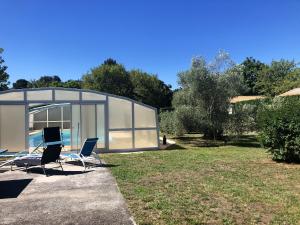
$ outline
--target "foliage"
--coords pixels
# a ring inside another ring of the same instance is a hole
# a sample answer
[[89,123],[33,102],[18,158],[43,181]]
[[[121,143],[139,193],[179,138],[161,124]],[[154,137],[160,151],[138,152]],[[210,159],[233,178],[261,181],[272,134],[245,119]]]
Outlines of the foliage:
[[1,47],[0,50],[0,91],[7,90],[8,88],[8,84],[9,84],[8,80],[9,78],[9,74],[5,71],[7,70],[7,66],[3,64],[5,63],[5,62],[1,54],[2,54],[4,50]]
[[132,98],[136,100],[155,107],[158,108],[170,107],[172,99],[172,93],[171,86],[165,84],[163,81],[159,80],[157,76],[149,74],[140,70],[132,70],[128,72],[123,65],[117,63],[116,60],[110,58],[106,60],[101,65],[95,68],[91,69],[91,71],[83,76],[82,81],[83,87],[87,89],[91,89],[127,97]]
[[251,57],[247,57],[241,64],[242,68],[242,75],[244,79],[244,83],[247,85],[248,89],[249,90],[244,93],[246,95],[257,95],[259,94],[256,86],[257,78],[259,73],[262,69],[266,67],[266,65],[259,61]]
[[262,144],[267,148],[268,148],[272,155],[274,160],[284,161],[289,162],[300,162],[300,110],[299,112],[300,105],[300,101],[298,97],[289,97],[285,98],[282,97],[273,99],[272,104],[266,105],[259,110],[258,117],[260,128],[260,133]]
[[291,88],[297,87],[300,82],[300,73],[299,69],[297,69],[295,61],[281,60],[279,61],[272,61],[270,65],[265,67],[259,72],[257,80],[255,87],[259,92],[261,94],[269,96],[274,96],[282,93],[283,92],[287,91]]
[[133,87],[133,98],[136,100],[155,107],[158,108],[171,107],[172,95],[171,85],[166,85],[163,81],[159,80],[157,76],[146,73],[139,70],[133,70],[129,72],[130,77]]
[[242,86],[239,70],[232,62],[227,53],[221,52],[216,57],[213,63],[209,64],[201,57],[194,58],[192,62],[192,66],[190,70],[178,74],[180,89],[174,94],[173,105],[175,109],[175,118],[182,128],[187,132],[195,131],[202,132],[206,138],[212,138],[214,139],[221,138],[224,130],[224,126],[228,117],[229,98],[235,94],[238,93]]
[[160,113],[160,129],[163,133],[172,134],[178,136],[180,136],[188,132],[197,132],[199,129],[201,119],[198,109],[196,112],[194,108],[189,106],[184,105],[182,106],[177,107],[175,111],[168,111]]
[[249,91],[250,89],[245,82],[245,80],[243,76],[243,66],[241,65],[234,65],[225,72],[220,78],[224,84],[226,89],[228,90],[230,96],[234,96],[243,95],[250,92]]
[[14,83],[13,84],[13,88],[16,89],[30,88],[32,85],[30,84],[32,83],[25,79],[20,79],[18,80]]
[[260,103],[260,99],[256,101],[252,101],[244,103],[243,102],[234,104],[232,107],[232,114],[230,114],[227,122],[225,128],[226,134],[238,138],[245,134],[246,133],[257,131],[257,111],[259,107]]
[[166,112],[162,112],[159,114],[160,124],[160,131],[164,133],[178,135],[180,135],[184,133],[183,131],[184,130],[177,127],[178,125],[177,121],[175,119],[175,112],[173,111],[164,111]]
[[68,80],[64,82],[57,76],[44,76],[38,79],[39,80],[28,81],[25,79],[20,79],[13,83],[13,87],[14,89],[33,88],[54,87],[74,88],[80,89],[82,86],[82,81],[80,80]]
[[74,88],[81,89],[82,87],[82,81],[80,80],[68,80],[65,82],[63,82],[63,87],[68,88]]
[[46,76],[42,76],[37,80],[33,80],[32,79],[31,84],[33,88],[52,87],[60,87],[62,86],[62,82],[59,76],[55,75],[51,76],[47,75]]
[[83,88],[90,89],[105,92],[122,96],[131,97],[133,96],[133,87],[128,73],[123,65],[112,62],[112,60],[108,60],[99,66],[94,68],[88,73],[83,76]]
[[292,72],[288,73],[283,79],[274,86],[274,92],[277,94],[281,94],[294,88],[300,87],[300,68],[294,68]]

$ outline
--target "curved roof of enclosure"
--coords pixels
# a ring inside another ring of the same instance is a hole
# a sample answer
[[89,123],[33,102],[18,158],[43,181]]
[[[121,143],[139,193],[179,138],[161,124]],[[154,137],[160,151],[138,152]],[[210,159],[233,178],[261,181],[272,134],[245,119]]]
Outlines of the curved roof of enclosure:
[[0,105],[9,104],[39,103],[63,103],[67,102],[74,103],[82,103],[87,102],[91,103],[95,102],[106,102],[108,97],[112,97],[130,101],[152,109],[156,110],[156,108],[142,103],[126,97],[86,89],[64,88],[56,87],[54,88],[50,87],[48,88],[40,88],[18,89],[12,89],[4,91],[0,91]]

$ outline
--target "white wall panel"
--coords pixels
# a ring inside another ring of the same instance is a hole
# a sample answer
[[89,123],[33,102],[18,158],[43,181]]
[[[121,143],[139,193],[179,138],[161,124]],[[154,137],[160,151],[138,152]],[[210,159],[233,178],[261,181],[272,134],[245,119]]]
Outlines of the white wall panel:
[[143,128],[156,127],[156,113],[154,109],[148,108],[144,106],[138,104],[134,104],[135,122],[135,128]]
[[14,152],[20,151],[25,149],[26,147],[25,136],[26,138],[25,125],[25,106],[23,105],[1,105],[0,108],[0,148],[8,149],[9,151]]
[[52,99],[52,90],[36,90],[32,91],[27,91],[27,100],[34,101],[39,101],[39,100],[43,101],[47,100],[45,101],[51,101]]
[[135,130],[135,148],[147,148],[158,147],[157,131],[155,130]]
[[79,100],[79,92],[77,91],[73,91],[59,90],[55,90],[55,100],[63,101],[64,100]]
[[113,131],[109,132],[109,148],[110,150],[115,149],[131,149],[133,148],[132,137],[132,132],[130,131]]
[[20,91],[16,91],[18,92],[10,92],[2,94],[0,94],[0,101],[23,101],[24,99],[24,92]]
[[109,107],[109,129],[126,128],[132,128],[132,105],[131,101],[126,100],[112,97],[109,97],[109,103],[108,101]]
[[82,141],[84,142],[86,138],[95,138],[96,136],[96,130],[95,111],[95,105],[81,105],[81,123]]
[[106,96],[104,95],[99,94],[90,92],[82,92],[82,100],[95,101],[99,101],[99,100],[101,101],[106,100]]

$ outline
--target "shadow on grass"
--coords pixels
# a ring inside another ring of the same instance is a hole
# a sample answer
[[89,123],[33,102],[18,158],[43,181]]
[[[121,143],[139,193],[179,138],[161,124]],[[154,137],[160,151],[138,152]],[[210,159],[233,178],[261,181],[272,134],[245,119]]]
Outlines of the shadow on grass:
[[187,149],[182,146],[177,144],[172,144],[174,145],[171,145],[164,149],[162,150],[182,150]]
[[255,135],[245,135],[238,138],[234,139],[233,139],[227,142],[228,145],[231,145],[239,147],[249,147],[258,148],[262,147],[258,139]]
[[199,135],[192,135],[190,136],[183,136],[174,138],[176,141],[177,142],[180,144],[192,147],[218,147],[224,145],[224,142],[222,141],[218,141],[203,139],[203,137]]
[[[17,180],[12,180],[0,181],[0,199],[11,198],[17,198],[28,185],[33,179],[21,179]],[[3,207],[5,207],[4,205]]]
[[224,140],[211,140],[205,139],[199,134],[195,134],[189,135],[190,134],[183,136],[174,138],[174,139],[178,144],[176,145],[182,147],[183,150],[185,148],[179,145],[181,145],[181,144],[185,146],[196,147],[217,147],[230,145],[238,147],[252,147],[257,148],[261,147],[260,143],[255,135],[244,135],[237,138],[233,138],[225,137]]

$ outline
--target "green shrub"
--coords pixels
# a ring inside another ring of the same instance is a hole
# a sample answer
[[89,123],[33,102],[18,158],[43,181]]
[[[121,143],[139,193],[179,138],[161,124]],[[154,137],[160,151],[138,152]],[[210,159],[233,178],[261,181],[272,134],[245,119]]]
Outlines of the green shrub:
[[160,113],[160,130],[164,133],[171,134],[179,136],[185,133],[196,132],[200,131],[199,130],[200,122],[201,120],[198,115],[192,107],[186,106],[179,106],[181,107],[177,107],[177,109],[173,111],[165,112]]
[[300,162],[300,101],[298,97],[289,97],[285,98],[281,97],[273,100],[271,104],[267,104],[260,109],[258,113],[258,123],[260,127],[260,138],[264,146],[269,149],[269,150],[273,156],[273,159],[278,161],[293,162]]
[[238,137],[250,132],[256,132],[258,128],[257,127],[257,120],[256,122],[257,114],[257,110],[259,106],[261,103],[261,101],[251,101],[249,102],[245,102],[237,103],[232,106],[232,114],[230,114],[226,123],[225,128],[225,133],[230,136],[233,136]]

